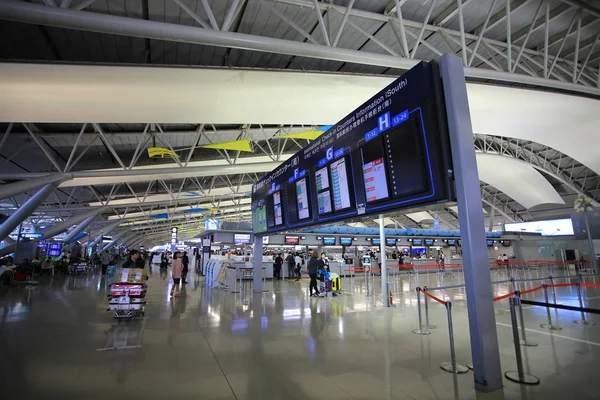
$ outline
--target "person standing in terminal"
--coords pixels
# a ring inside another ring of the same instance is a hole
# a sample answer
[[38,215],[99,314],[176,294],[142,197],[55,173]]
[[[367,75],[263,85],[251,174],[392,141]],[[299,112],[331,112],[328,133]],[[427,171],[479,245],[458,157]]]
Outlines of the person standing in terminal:
[[[317,297],[321,294],[318,289],[317,278],[317,271],[319,267],[320,262],[318,253],[315,249],[312,254],[310,260],[309,258],[307,269],[308,267],[308,273],[310,278],[310,282],[309,287],[311,297]],[[314,293],[312,292],[314,288]]]
[[104,276],[106,275],[108,266],[111,260],[111,257],[108,251],[104,251],[101,256],[101,267],[102,275]]
[[187,279],[188,270],[189,262],[189,258],[186,251],[185,250],[181,259],[182,264],[183,268],[182,271],[182,275],[181,280],[182,278],[182,284],[186,284],[187,283],[186,279]]
[[302,258],[301,258],[299,253],[297,252],[294,258],[295,263],[296,281],[299,281],[301,277],[301,272]]
[[288,266],[288,278],[291,279],[294,277],[295,265],[295,260],[293,254],[290,252],[287,257],[286,259]]
[[173,285],[170,292],[170,297],[173,297],[175,291],[175,297],[180,297],[179,286],[182,274],[182,263],[179,257],[180,253],[178,251],[173,254],[172,265],[172,271]]
[[278,280],[282,279],[281,276],[283,261],[282,253],[279,253],[275,258],[274,262],[274,266],[273,277]]

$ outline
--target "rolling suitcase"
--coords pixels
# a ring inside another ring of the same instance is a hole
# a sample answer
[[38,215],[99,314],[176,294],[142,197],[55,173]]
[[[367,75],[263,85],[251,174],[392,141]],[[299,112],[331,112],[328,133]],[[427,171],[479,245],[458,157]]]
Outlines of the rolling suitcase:
[[341,279],[338,277],[331,279],[331,290],[335,292],[341,291]]

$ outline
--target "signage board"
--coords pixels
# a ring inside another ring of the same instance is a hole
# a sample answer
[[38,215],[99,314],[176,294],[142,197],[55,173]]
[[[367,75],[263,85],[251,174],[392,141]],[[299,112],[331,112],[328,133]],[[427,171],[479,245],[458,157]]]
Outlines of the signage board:
[[43,233],[22,233],[21,236],[21,238],[32,239],[41,239],[44,237]]
[[286,235],[284,239],[284,243],[288,245],[298,245],[300,242],[300,237],[298,236],[288,236]]
[[219,230],[220,226],[220,221],[217,219],[211,218],[207,218],[205,221],[205,231],[218,230]]
[[434,62],[421,62],[348,115],[253,186],[252,197],[253,231],[257,233],[269,233],[343,220],[361,215],[376,214],[446,202],[454,200],[451,157],[438,65]]
[[352,245],[352,238],[348,237],[341,237],[340,240],[340,244],[344,246],[348,246]]
[[322,242],[323,245],[330,246],[336,245],[336,237],[323,237]]
[[234,243],[235,245],[250,244],[251,240],[251,235],[249,234],[234,234]]

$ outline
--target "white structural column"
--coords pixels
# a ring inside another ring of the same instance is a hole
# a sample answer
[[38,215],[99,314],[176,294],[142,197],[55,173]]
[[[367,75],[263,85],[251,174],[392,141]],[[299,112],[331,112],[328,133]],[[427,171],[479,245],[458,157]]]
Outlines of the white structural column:
[[263,289],[262,285],[263,281],[263,261],[262,263],[263,255],[263,249],[262,236],[254,235],[253,256],[253,289],[255,293],[262,293]]
[[382,303],[384,307],[390,307],[388,282],[387,265],[387,259],[385,251],[385,238],[384,219],[384,215],[380,213],[379,220],[379,226],[380,248],[380,257],[381,279],[381,283]]
[[463,67],[460,59],[452,55],[446,54],[441,57],[441,70],[443,82],[456,187],[462,243],[464,272],[466,288],[472,358],[474,367],[475,388],[480,391],[489,392],[503,387],[493,302],[493,294],[489,269],[480,186],[473,140],[473,135]]

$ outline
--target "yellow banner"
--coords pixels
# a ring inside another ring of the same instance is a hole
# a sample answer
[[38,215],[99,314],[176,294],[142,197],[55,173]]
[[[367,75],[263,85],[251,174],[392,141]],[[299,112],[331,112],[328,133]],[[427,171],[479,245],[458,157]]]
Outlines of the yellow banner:
[[320,130],[309,130],[311,131],[306,131],[302,132],[286,134],[284,135],[276,136],[277,139],[287,139],[285,138],[294,139],[302,139],[313,140],[317,139],[320,135],[324,133],[324,131]]
[[235,141],[231,141],[204,145],[201,147],[207,148],[224,150],[228,150],[248,152],[253,152],[249,140],[237,140]]
[[153,147],[146,149],[148,150],[148,154],[150,158],[164,158],[166,157],[179,158],[179,155],[173,151],[170,150],[165,148],[157,147]]

